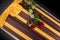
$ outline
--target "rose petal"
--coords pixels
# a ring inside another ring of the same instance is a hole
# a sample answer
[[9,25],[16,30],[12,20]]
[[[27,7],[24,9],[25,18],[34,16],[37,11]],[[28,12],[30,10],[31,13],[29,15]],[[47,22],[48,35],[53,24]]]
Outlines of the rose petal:
[[45,23],[41,22],[40,21],[39,26],[44,26],[44,24]]
[[35,28],[35,25],[33,23],[30,28],[33,29]]

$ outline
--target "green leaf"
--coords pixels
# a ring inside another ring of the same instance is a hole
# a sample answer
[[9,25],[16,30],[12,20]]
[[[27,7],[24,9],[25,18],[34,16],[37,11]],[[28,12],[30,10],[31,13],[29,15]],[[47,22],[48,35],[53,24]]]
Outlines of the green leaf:
[[45,16],[41,15],[40,14],[40,18],[45,18]]
[[33,9],[29,9],[27,10],[31,13],[33,13]]
[[31,20],[32,19],[28,20],[27,25],[31,24]]
[[37,14],[35,14],[35,18],[39,18],[41,17]]
[[27,24],[28,25],[31,23],[28,21]]
[[35,7],[36,6],[32,5],[32,9],[35,9]]
[[30,3],[31,1],[33,5],[37,4],[33,1],[35,0],[30,0]]
[[32,5],[28,5],[28,8],[31,9],[32,9]]
[[42,18],[46,17],[42,15],[41,18]]
[[40,22],[36,19],[34,19],[34,22],[37,26],[39,23]]

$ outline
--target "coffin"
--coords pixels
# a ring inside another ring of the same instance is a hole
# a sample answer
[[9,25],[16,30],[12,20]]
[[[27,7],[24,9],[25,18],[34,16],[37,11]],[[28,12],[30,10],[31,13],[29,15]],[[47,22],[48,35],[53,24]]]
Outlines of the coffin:
[[[35,24],[35,27],[33,28],[31,28],[32,23],[28,25],[27,23],[30,18],[29,12],[30,13],[26,8],[26,6],[25,8],[23,4],[21,4],[22,0],[13,0],[15,1],[11,1],[10,4],[8,1],[8,5],[4,6],[6,7],[3,6],[3,10],[1,10],[0,15],[0,28],[7,34],[11,37],[16,40],[60,40],[60,21],[50,13],[48,12],[43,8],[37,4],[36,4],[34,9],[35,13],[37,13],[42,16],[44,16],[44,18],[37,18],[38,21],[39,19],[39,21],[44,23],[44,26],[39,26]],[[28,6],[27,5],[27,7],[28,7]],[[1,8],[2,8],[2,7],[1,6]],[[33,19],[33,21],[34,21],[34,20]]]

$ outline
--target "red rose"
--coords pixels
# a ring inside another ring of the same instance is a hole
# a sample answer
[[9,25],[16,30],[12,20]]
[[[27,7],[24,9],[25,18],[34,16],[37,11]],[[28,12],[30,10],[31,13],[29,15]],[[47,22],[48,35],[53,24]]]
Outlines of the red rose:
[[44,23],[43,22],[39,22],[39,26],[44,26]]
[[36,27],[33,23],[30,28],[33,29]]

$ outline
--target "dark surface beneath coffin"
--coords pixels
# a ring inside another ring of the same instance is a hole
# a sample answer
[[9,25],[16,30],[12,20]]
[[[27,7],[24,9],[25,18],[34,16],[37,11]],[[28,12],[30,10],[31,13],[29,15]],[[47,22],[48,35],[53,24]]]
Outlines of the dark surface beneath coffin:
[[3,40],[10,40],[8,39],[13,40],[15,39],[13,38],[6,33],[6,32],[1,29],[0,30],[0,39]]
[[9,16],[7,20],[8,24],[9,23],[16,28],[21,31],[35,40],[37,40],[38,38],[38,40],[42,39],[45,40],[45,38],[40,35],[36,33],[32,30],[26,25],[20,21],[19,23],[15,18],[14,18],[10,16]]
[[14,1],[12,0],[0,0],[0,16],[4,10]]

